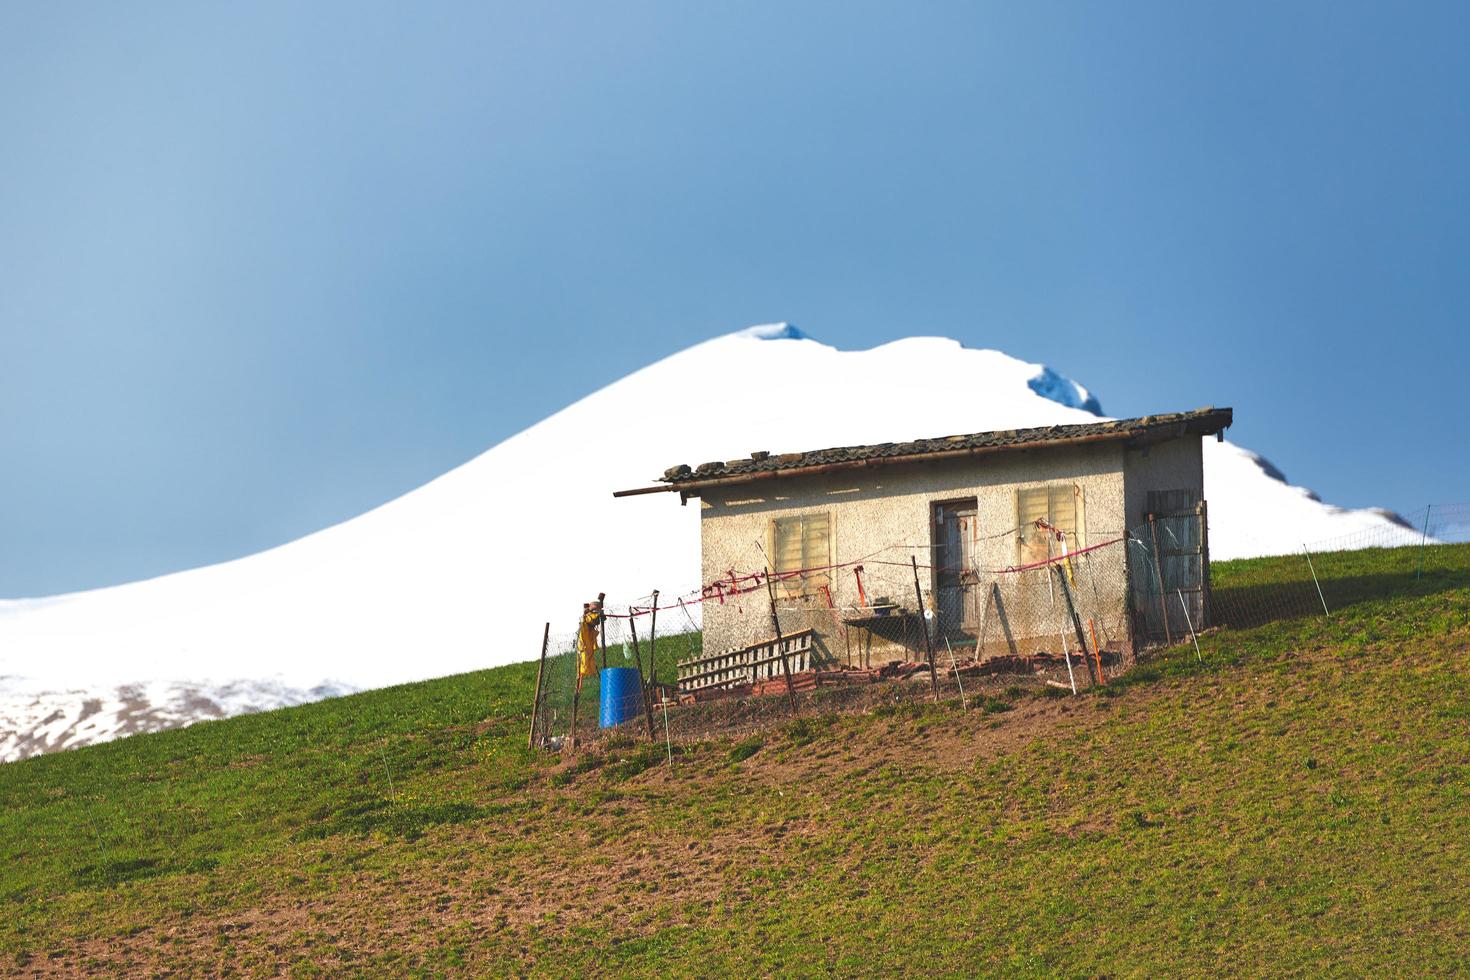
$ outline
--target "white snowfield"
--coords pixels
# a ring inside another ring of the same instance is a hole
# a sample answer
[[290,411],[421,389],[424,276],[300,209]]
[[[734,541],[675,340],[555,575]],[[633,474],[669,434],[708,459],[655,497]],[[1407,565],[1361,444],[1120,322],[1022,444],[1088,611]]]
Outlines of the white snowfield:
[[[612,499],[612,490],[647,485],[672,464],[932,436],[1093,420],[1096,401],[1084,388],[1044,367],[940,338],[914,337],[862,351],[839,351],[781,324],[746,330],[693,346],[597,391],[411,493],[347,522],[247,558],[114,587],[47,598],[0,601],[0,756],[10,759],[142,731],[534,658],[543,622],[570,632],[584,601],[602,591],[617,605],[659,590],[674,595],[699,587],[698,506],[681,507],[675,494]],[[1212,554],[1218,559],[1298,550],[1300,543],[1372,529],[1411,542],[1417,537],[1385,512],[1331,507],[1272,475],[1256,456],[1231,444],[1205,441]],[[1195,407],[1160,404],[1159,412]]]

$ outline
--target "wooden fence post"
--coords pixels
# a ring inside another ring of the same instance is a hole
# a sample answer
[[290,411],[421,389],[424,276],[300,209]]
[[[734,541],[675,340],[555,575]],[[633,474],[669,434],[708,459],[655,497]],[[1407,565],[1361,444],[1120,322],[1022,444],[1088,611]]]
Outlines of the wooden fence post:
[[1142,543],[1133,536],[1131,530],[1124,530],[1124,549],[1123,570],[1125,585],[1127,644],[1126,656],[1136,662],[1139,649],[1147,641],[1141,634],[1137,594],[1134,587],[1134,578],[1135,570],[1133,551],[1127,546]]
[[1089,617],[1088,626],[1092,641],[1092,645],[1100,681],[1105,684],[1106,680],[1101,659],[1101,648],[1098,641],[1096,627],[1093,619]]
[[543,641],[537,673],[532,716],[528,744],[528,748],[534,748],[536,744],[537,727],[540,719],[543,690],[543,678],[549,642],[549,631],[550,623],[546,622],[544,632]]
[[918,620],[920,626],[923,631],[928,663],[931,674],[931,684],[934,701],[939,701],[939,695],[937,681],[937,672],[931,638],[929,634],[928,622],[924,615],[925,611],[919,581],[916,556],[911,555]]
[[606,669],[608,665],[607,658],[606,625],[605,600],[605,593],[599,593],[597,602],[598,604],[602,669]]
[[633,608],[630,606],[628,623],[640,680],[640,694],[645,706],[645,713],[647,725],[647,733],[651,742],[655,740],[651,708],[648,708],[647,687],[644,677],[641,660],[641,654],[636,633],[636,620]]
[[659,592],[656,588],[652,593],[652,603],[649,640],[650,654],[649,672],[645,682],[644,699],[648,723],[651,731],[653,724],[652,708],[650,694],[657,688],[656,675],[656,625],[658,608]]
[[1055,572],[1063,594],[1069,616],[1073,625],[1080,652],[1090,678],[1094,686],[1100,682],[1092,662],[1087,655],[1087,644],[1066,576],[1061,565],[1055,564],[1051,566]]
[[794,688],[776,607],[776,599],[772,576],[769,568],[766,568],[766,581],[769,599],[771,620],[776,639],[776,648],[780,657],[786,684],[789,705],[792,716],[798,712],[794,692]]
[[575,659],[574,668],[576,674],[571,709],[569,735],[567,745],[569,750],[575,750],[577,739],[578,710],[583,677],[581,671],[581,658],[579,650]]

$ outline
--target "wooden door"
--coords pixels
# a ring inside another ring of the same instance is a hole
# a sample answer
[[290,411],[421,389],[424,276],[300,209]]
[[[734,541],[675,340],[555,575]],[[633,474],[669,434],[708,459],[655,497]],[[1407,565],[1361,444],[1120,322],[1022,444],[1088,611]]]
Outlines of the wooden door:
[[977,501],[972,500],[934,504],[932,531],[933,577],[936,612],[939,618],[939,628],[951,633],[974,628],[974,605],[969,596],[974,580]]
[[1147,642],[1175,642],[1210,624],[1209,594],[1210,582],[1206,506],[1196,490],[1149,491],[1140,554],[1133,555],[1133,591],[1137,621]]

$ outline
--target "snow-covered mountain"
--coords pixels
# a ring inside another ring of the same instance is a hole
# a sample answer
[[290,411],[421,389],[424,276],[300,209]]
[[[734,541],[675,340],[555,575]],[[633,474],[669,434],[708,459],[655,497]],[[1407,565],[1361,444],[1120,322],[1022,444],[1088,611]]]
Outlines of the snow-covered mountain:
[[[41,599],[0,600],[0,756],[9,759],[140,731],[532,658],[537,653],[542,622],[571,626],[583,600],[601,591],[618,604],[660,589],[670,595],[698,586],[698,510],[664,494],[613,500],[611,490],[644,484],[674,463],[977,431],[1086,421],[1101,409],[1092,393],[1049,368],[941,338],[915,337],[860,351],[840,351],[783,324],[753,328],[693,346],[597,391],[443,476],[360,517],[251,557],[125,585]],[[1415,538],[1386,512],[1338,509],[1285,482],[1267,462],[1230,443],[1205,442],[1212,553],[1218,558],[1296,550],[1300,543],[1374,528]],[[1158,412],[1193,407],[1160,404]]]

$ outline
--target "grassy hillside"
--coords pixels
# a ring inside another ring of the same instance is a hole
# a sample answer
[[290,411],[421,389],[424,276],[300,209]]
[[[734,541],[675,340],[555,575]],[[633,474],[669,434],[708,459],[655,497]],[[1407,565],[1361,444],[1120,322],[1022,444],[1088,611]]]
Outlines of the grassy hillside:
[[[803,719],[759,738],[688,746],[667,766],[663,748],[630,741],[568,764],[524,749],[534,666],[517,665],[27,760],[0,769],[0,971],[468,972],[797,973],[942,972],[1101,973],[1461,970],[1470,957],[1470,661],[1470,547],[1443,548],[1421,581],[1401,553],[1371,552],[1352,557],[1351,604],[1333,613],[1203,637],[1203,665],[1181,648],[1092,696],[1047,699],[1016,690],[983,711],[933,705]],[[1217,565],[1216,589],[1261,588],[1299,576],[1292,560]]]

